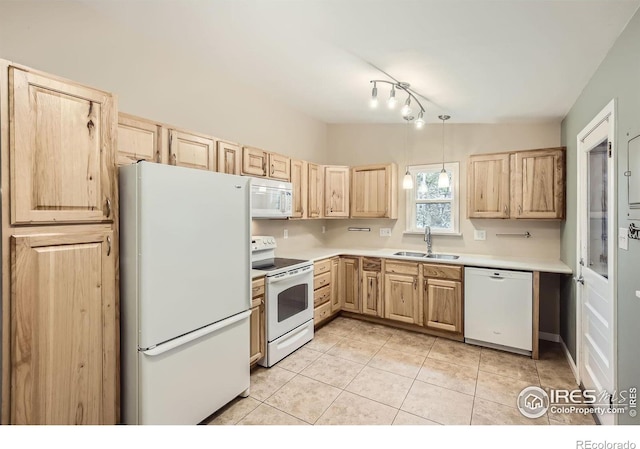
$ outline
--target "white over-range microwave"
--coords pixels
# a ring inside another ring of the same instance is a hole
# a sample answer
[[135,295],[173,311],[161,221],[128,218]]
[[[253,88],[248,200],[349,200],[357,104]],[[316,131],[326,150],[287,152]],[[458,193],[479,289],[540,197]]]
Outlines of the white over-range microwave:
[[268,179],[252,178],[251,183],[251,202],[252,218],[287,218],[292,216],[292,184],[288,182]]

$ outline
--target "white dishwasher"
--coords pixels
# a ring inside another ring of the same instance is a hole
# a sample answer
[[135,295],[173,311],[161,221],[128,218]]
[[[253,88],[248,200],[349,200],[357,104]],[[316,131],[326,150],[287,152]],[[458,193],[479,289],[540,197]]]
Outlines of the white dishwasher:
[[495,269],[474,268],[466,267],[465,272],[465,296],[464,307],[465,311],[464,332],[465,342],[502,349],[523,354],[530,354],[532,350],[532,272],[525,272]]

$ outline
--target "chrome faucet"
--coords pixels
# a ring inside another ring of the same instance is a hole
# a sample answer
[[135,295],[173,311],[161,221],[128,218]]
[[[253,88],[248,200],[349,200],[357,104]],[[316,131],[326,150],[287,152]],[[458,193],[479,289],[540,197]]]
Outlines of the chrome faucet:
[[424,241],[426,242],[427,246],[427,252],[428,256],[432,256],[432,241],[431,230],[430,226],[425,226],[425,230]]

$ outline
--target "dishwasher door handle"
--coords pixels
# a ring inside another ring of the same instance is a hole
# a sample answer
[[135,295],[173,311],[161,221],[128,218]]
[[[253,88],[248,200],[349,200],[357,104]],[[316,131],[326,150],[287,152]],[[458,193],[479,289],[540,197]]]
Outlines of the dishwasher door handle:
[[497,273],[493,275],[490,275],[490,278],[493,279],[501,280],[505,279],[504,277]]

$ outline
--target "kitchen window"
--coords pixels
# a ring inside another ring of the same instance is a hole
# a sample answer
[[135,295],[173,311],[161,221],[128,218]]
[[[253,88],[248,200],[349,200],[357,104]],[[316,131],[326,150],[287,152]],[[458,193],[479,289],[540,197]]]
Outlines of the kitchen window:
[[443,164],[449,178],[449,188],[438,188],[438,181],[439,175],[442,169],[442,164],[435,164],[408,166],[409,172],[413,178],[414,188],[407,191],[407,226],[406,233],[423,233],[426,226],[430,226],[433,234],[459,234],[459,162]]

